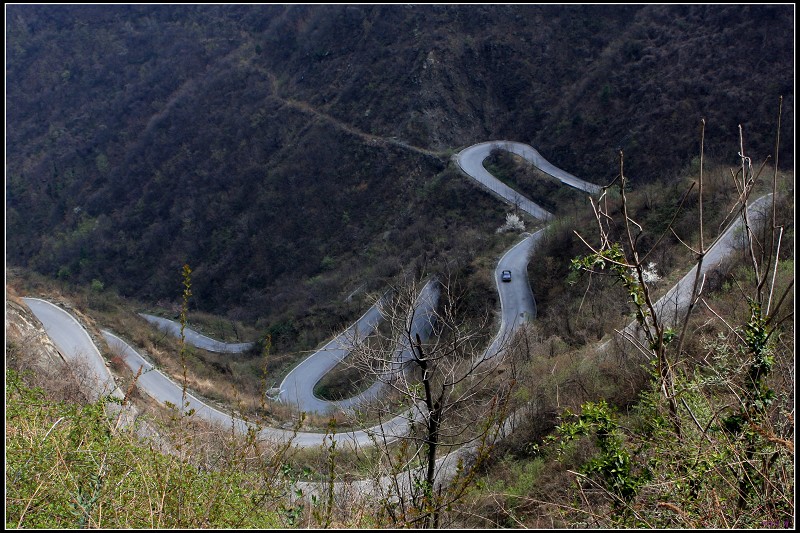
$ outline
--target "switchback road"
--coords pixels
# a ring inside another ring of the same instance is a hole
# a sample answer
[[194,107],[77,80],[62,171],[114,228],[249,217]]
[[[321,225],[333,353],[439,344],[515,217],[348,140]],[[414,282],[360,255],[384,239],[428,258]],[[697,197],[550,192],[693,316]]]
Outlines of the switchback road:
[[[513,247],[501,258],[495,271],[495,278],[501,302],[501,318],[498,333],[485,353],[487,358],[500,353],[505,342],[523,322],[536,316],[536,305],[528,283],[526,268],[529,258],[542,234],[541,231],[527,236]],[[509,203],[542,220],[549,220],[552,216],[547,211],[503,184],[484,169],[482,163],[493,148],[505,149],[523,157],[538,168],[567,184],[590,193],[597,193],[600,189],[552,166],[530,146],[506,141],[498,141],[471,146],[453,156],[460,169],[482,186],[490,190]],[[78,322],[66,312],[43,300],[24,298],[27,304],[44,325],[48,334],[68,359],[86,358],[96,376],[98,394],[113,390],[113,381],[99,352]],[[287,388],[280,393],[284,399],[313,409],[330,407],[330,402],[315,404],[318,400],[313,395],[313,385],[346,355],[348,345],[342,342],[344,336],[339,336],[313,355],[319,359],[312,364],[302,362],[283,381]],[[139,384],[142,389],[160,402],[180,405],[183,398],[183,388],[152,367],[145,359],[115,334],[104,330],[103,335],[114,350],[122,354],[127,364],[135,372],[144,368]],[[406,433],[412,415],[416,418],[425,414],[417,412],[403,414],[381,426],[335,435],[338,441],[366,447],[373,444],[374,439],[391,441]],[[188,393],[185,399],[198,417],[245,432],[249,423],[209,405]],[[292,438],[297,446],[319,446],[325,441],[322,433],[294,432],[288,429],[260,428],[263,437],[279,440]],[[735,223],[718,239],[706,257],[703,273],[732,251],[739,236]],[[691,271],[660,302],[661,309],[679,309],[686,305],[689,292],[685,288],[694,275]],[[379,319],[377,306],[367,311],[349,333],[366,334],[376,326]],[[749,207],[755,212],[763,209],[767,201],[763,197]],[[502,282],[499,275],[504,270],[512,270],[512,282]],[[358,399],[338,405],[352,406]],[[367,398],[372,392],[368,391],[361,398]]]

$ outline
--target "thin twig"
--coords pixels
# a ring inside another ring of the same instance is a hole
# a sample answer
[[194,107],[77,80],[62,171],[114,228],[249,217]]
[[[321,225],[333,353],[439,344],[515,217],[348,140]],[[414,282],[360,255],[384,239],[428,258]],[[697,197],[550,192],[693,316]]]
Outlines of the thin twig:
[[[779,261],[779,257],[781,245],[782,236],[783,232],[783,228],[781,225],[778,237],[778,241],[775,252],[775,264],[774,264],[772,280],[766,308],[766,314],[768,317],[770,312],[771,306],[772,298],[775,286],[775,281],[777,273]],[[773,208],[773,218],[774,216],[774,210]],[[773,198],[774,200],[774,193]]]
[[682,403],[690,415],[692,419],[708,442],[711,443],[713,442],[703,429],[701,425],[688,405],[684,398],[680,398]]

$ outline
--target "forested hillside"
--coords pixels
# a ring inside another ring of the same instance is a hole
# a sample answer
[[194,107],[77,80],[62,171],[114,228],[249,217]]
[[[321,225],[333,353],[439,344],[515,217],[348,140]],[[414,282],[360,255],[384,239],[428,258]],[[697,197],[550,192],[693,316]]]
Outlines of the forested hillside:
[[[738,124],[747,131],[747,150],[758,161],[772,152],[778,97],[784,96],[781,136],[785,147],[793,147],[793,6],[456,6],[124,5],[104,6],[14,5],[6,7],[6,212],[8,261],[68,282],[87,284],[93,280],[146,302],[177,297],[181,264],[194,268],[194,304],[203,310],[300,329],[311,308],[333,310],[354,290],[377,289],[404,267],[423,266],[455,258],[463,269],[473,257],[490,252],[494,229],[503,222],[504,208],[468,183],[449,164],[449,155],[467,144],[501,138],[529,142],[554,164],[598,184],[615,175],[617,149],[623,147],[632,181],[670,180],[698,154],[698,121],[706,117],[706,156],[724,161],[738,151]],[[792,148],[784,148],[779,164],[793,164]]]

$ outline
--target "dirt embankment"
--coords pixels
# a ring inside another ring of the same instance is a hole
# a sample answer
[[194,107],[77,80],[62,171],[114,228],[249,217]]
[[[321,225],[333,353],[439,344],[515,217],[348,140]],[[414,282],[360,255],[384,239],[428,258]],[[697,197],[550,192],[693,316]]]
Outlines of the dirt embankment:
[[61,399],[85,402],[87,397],[80,389],[65,360],[46,333],[42,325],[13,290],[6,287],[6,357],[7,367],[16,371],[26,373],[28,378],[33,384],[58,395]]

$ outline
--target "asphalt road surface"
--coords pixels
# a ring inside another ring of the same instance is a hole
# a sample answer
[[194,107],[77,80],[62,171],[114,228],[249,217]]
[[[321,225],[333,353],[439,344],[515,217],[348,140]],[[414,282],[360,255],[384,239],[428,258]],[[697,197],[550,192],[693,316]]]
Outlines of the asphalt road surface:
[[507,141],[491,141],[470,146],[453,156],[454,161],[468,176],[506,201],[531,215],[535,218],[545,221],[550,220],[553,215],[540,206],[503,183],[488,172],[483,166],[483,162],[495,148],[505,150],[521,156],[540,170],[558,179],[565,184],[591,194],[600,193],[601,187],[582,180],[554,166],[547,161],[533,148],[522,143]]
[[[74,363],[87,364],[95,385],[92,389],[98,397],[112,394],[119,398],[123,397],[106,366],[103,358],[86,331],[68,312],[49,302],[34,298],[22,298],[43,325],[45,330],[66,360]],[[212,423],[219,424],[224,430],[233,427],[238,431],[246,432],[249,424],[243,420],[225,413],[203,402],[187,391],[185,399],[182,386],[174,382],[157,370],[143,357],[119,337],[107,331],[101,331],[111,351],[120,355],[135,374],[143,370],[137,381],[138,388],[164,404],[170,403],[185,412],[191,409],[195,410],[195,416]],[[407,432],[408,417],[398,417],[383,425],[355,432],[336,434],[337,442],[371,447],[374,435],[390,441]],[[324,435],[320,433],[302,432],[272,428],[261,428],[261,436],[277,441],[292,439],[295,444],[304,447],[318,446],[322,444]]]
[[64,310],[46,301],[36,298],[27,297],[22,299],[43,325],[46,332],[64,358],[74,369],[78,369],[81,374],[85,371],[87,375],[78,377],[86,388],[90,390],[95,400],[112,393],[119,398],[123,397],[117,387],[112,375],[108,369],[103,358],[87,332],[73,316]]
[[[184,327],[184,334],[186,341],[192,345],[205,350],[218,353],[241,353],[250,349],[254,346],[254,342],[238,343],[227,343],[216,340],[201,334],[188,327]],[[181,324],[172,320],[142,313],[139,313],[140,316],[161,329],[176,337],[180,337],[180,330]]]

